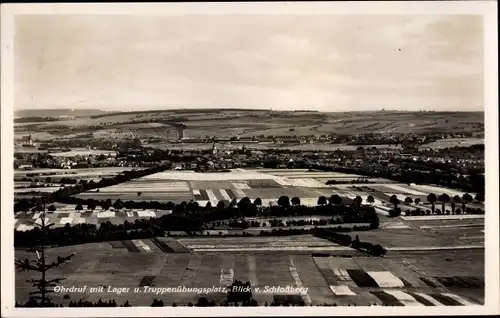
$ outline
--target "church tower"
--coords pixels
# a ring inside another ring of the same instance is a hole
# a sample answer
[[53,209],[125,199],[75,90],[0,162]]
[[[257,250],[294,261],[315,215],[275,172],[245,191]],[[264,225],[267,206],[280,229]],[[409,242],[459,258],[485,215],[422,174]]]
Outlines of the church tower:
[[218,150],[216,146],[216,144],[214,141],[212,148],[212,154],[215,155],[217,154]]

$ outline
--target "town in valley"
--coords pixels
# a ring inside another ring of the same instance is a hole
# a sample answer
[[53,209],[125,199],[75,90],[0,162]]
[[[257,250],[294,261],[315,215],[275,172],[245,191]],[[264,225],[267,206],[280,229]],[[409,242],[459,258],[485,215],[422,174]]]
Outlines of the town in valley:
[[[46,304],[70,306],[315,306],[463,306],[484,303],[484,113],[408,112],[388,111],[341,113],[235,110],[172,110],[112,113],[99,110],[49,110],[28,112],[29,118],[19,111],[15,120],[14,202],[16,259],[25,260],[39,250],[41,220],[53,224],[44,237],[44,252],[47,259],[75,253],[70,262],[47,271],[47,276],[65,278]],[[16,302],[29,305],[32,286],[27,280],[37,278],[37,271],[16,272]],[[189,292],[142,292],[177,286],[194,289]],[[70,286],[87,287],[68,291]]]
[[[495,105],[486,95],[495,93],[495,65],[488,64],[497,43],[487,37],[496,2],[480,1],[461,3],[396,3],[402,10],[385,11],[383,3],[359,13],[358,3],[348,15],[346,3],[274,3],[250,4],[185,4],[141,6],[125,14],[125,7],[90,5],[44,7],[32,4],[25,11],[2,5],[2,76],[8,79],[2,87],[2,138],[12,132],[3,149],[2,184],[3,218],[14,233],[4,241],[14,257],[11,270],[1,278],[12,285],[12,293],[5,293],[5,313],[19,316],[53,314],[64,306],[62,315],[85,315],[89,307],[113,307],[112,315],[145,315],[144,307],[168,307],[147,315],[228,315],[221,307],[230,307],[237,315],[258,306],[261,314],[283,314],[293,306],[293,316],[315,307],[315,314],[343,314],[328,307],[390,315],[394,312],[451,313],[483,313],[497,309],[494,280],[489,265],[498,250],[485,242],[494,236],[496,211],[495,164]],[[464,6],[473,5],[479,9],[467,11]],[[13,36],[3,37],[10,28]]]

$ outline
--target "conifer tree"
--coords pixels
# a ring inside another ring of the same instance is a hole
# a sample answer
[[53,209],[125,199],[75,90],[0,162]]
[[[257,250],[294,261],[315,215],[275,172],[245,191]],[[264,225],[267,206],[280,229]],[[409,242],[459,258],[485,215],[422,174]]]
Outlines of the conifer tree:
[[43,197],[43,208],[39,223],[35,221],[31,223],[38,227],[39,227],[41,233],[37,250],[36,249],[37,259],[35,260],[31,260],[27,258],[23,260],[15,259],[15,265],[18,271],[36,271],[41,274],[41,278],[28,280],[37,291],[30,292],[30,305],[33,306],[47,307],[52,305],[51,300],[50,293],[54,293],[53,287],[60,283],[64,278],[47,279],[47,271],[55,267],[58,267],[70,261],[70,260],[75,254],[73,254],[63,257],[58,256],[56,261],[49,263],[45,255],[45,242],[47,231],[55,224],[53,223],[47,224],[46,215],[46,201]]

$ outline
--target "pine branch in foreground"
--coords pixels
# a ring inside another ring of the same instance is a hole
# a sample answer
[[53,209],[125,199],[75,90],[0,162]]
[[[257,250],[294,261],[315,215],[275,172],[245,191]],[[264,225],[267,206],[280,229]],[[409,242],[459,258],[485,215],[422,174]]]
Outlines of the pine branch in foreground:
[[40,244],[36,252],[37,256],[36,260],[31,260],[27,258],[23,260],[15,259],[15,268],[20,272],[25,271],[35,271],[41,273],[41,278],[26,280],[37,290],[30,292],[30,301],[28,302],[30,307],[53,307],[49,294],[54,293],[53,288],[66,278],[58,278],[47,280],[47,271],[55,267],[61,266],[71,260],[75,253],[64,257],[58,256],[56,261],[49,263],[45,255],[45,239],[47,231],[54,223],[46,224],[45,203],[44,201],[42,213],[40,219],[41,223],[33,222],[34,225],[40,228],[41,232],[41,236],[39,240]]

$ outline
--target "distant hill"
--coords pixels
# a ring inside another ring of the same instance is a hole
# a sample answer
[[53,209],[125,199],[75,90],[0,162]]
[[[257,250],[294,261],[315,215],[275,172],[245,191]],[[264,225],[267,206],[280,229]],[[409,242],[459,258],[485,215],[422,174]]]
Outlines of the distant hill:
[[28,109],[24,110],[15,110],[14,116],[19,118],[30,117],[50,117],[54,118],[63,117],[85,117],[105,114],[109,112],[98,109],[31,109],[31,110]]
[[[18,121],[15,133],[45,132],[60,136],[67,135],[72,136],[76,133],[92,133],[102,138],[130,138],[129,130],[134,130],[134,134],[146,138],[150,137],[169,138],[177,134],[177,129],[182,127],[189,138],[208,136],[218,137],[289,136],[306,136],[332,134],[395,133],[411,133],[438,132],[457,133],[466,132],[484,134],[484,112],[413,112],[391,111],[353,112],[332,113],[257,110],[213,109],[183,110],[154,110],[123,112],[106,112],[99,110],[82,110],[76,111],[52,110],[51,117],[66,115],[80,118],[60,118],[55,121],[48,121],[26,125]],[[42,117],[50,117],[45,112]]]

